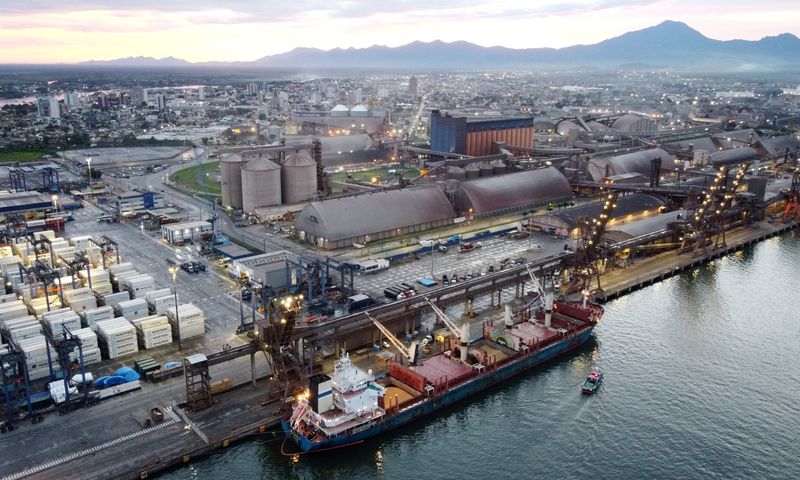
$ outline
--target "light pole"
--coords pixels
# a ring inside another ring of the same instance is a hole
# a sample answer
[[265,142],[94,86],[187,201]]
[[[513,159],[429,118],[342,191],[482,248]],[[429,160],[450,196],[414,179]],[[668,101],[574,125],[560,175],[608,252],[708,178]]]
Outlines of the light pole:
[[178,338],[179,350],[182,350],[181,334],[181,330],[179,321],[178,304],[177,291],[176,284],[176,280],[178,269],[179,268],[175,265],[168,268],[171,275],[173,283],[173,291],[175,306],[175,323],[177,327],[178,334]]
[[91,168],[91,162],[92,158],[90,157],[86,157],[87,166],[88,170],[88,179],[90,190],[91,190],[92,179]]

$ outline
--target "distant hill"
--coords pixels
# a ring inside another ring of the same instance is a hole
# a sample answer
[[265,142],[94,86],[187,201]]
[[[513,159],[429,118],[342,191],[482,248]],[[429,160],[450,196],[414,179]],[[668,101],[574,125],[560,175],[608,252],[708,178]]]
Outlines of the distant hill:
[[298,48],[286,53],[259,58],[254,64],[273,67],[305,67],[376,68],[457,68],[464,69],[591,66],[600,67],[615,67],[626,64],[712,69],[737,70],[797,68],[800,57],[800,39],[792,34],[784,34],[755,41],[734,40],[722,41],[711,39],[681,22],[665,21],[659,25],[628,33],[591,45],[580,45],[563,48],[514,49],[503,47],[483,47],[463,41],[450,43],[436,41],[428,43],[416,42],[394,48],[376,46],[360,49],[335,49],[327,51],[316,49]]
[[[723,41],[711,39],[681,22],[666,21],[655,26],[631,32],[591,45],[579,45],[558,49],[549,48],[517,49],[502,47],[484,47],[463,41],[451,42],[414,42],[398,47],[374,46],[358,49],[354,48],[325,50],[310,48],[297,48],[285,53],[263,57],[251,62],[236,62],[229,65],[261,67],[296,68],[329,68],[446,69],[517,69],[551,67],[584,67],[617,68],[621,66],[682,68],[690,70],[721,71],[760,71],[797,70],[800,63],[800,39],[794,35],[786,33],[753,41],[737,40]],[[148,57],[133,57],[120,60],[84,62],[93,65],[155,66],[226,65],[223,61],[194,64],[171,57],[159,59]]]
[[83,62],[81,62],[81,65],[116,66],[139,66],[143,67],[148,66],[184,66],[191,65],[191,63],[185,60],[179,59],[171,56],[162,58],[147,57],[141,56],[134,57],[130,57],[110,60],[94,60]]

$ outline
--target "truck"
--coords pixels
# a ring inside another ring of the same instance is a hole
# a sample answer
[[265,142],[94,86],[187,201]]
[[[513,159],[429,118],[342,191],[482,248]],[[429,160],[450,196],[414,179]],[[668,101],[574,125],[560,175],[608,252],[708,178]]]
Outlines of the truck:
[[346,302],[349,313],[353,313],[367,308],[380,302],[365,294],[358,294],[347,297],[347,302]]

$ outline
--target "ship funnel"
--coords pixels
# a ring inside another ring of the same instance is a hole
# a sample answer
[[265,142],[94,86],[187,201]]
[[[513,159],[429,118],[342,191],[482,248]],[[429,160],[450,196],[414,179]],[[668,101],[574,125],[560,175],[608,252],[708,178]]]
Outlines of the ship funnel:
[[553,293],[548,291],[545,295],[545,318],[544,323],[545,327],[551,327],[553,304]]
[[466,323],[462,325],[462,327],[460,342],[460,359],[462,363],[466,363],[468,354],[469,330],[469,324]]
[[508,305],[505,306],[504,315],[504,322],[505,326],[509,327],[513,326],[513,321],[511,307]]

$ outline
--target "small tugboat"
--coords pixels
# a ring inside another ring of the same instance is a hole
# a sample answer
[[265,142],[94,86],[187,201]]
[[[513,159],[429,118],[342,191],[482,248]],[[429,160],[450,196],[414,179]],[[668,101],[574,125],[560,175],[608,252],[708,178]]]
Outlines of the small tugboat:
[[599,368],[595,367],[588,375],[581,388],[584,394],[592,394],[596,392],[602,382],[603,374]]

